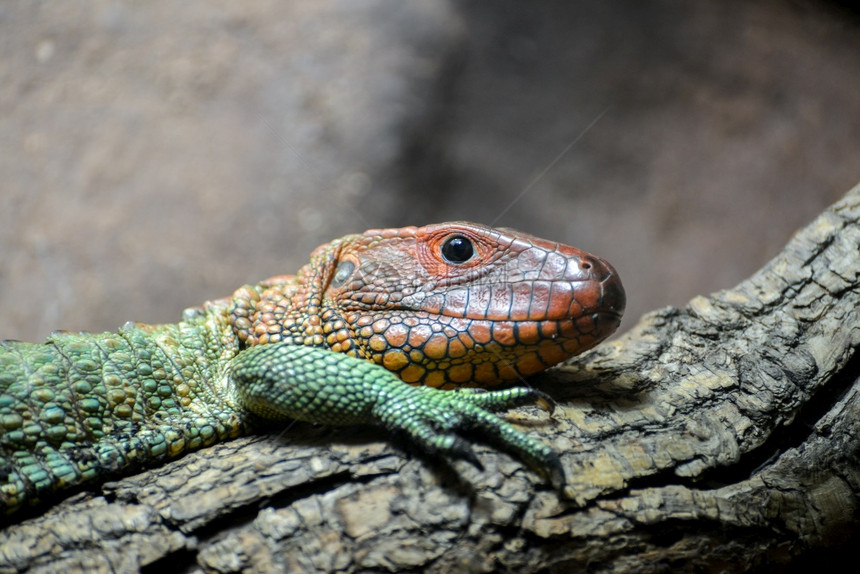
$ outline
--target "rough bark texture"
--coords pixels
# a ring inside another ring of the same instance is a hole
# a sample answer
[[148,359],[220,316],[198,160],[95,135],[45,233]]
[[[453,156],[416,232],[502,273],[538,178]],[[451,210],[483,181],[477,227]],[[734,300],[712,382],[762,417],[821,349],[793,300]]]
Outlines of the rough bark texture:
[[551,421],[536,409],[523,409],[510,415],[561,451],[568,478],[566,501],[513,459],[488,447],[479,449],[483,472],[461,462],[446,463],[403,454],[376,429],[336,430],[296,424],[280,435],[249,437],[203,450],[161,467],[74,495],[40,515],[25,517],[0,532],[0,571],[132,571],[145,566],[195,572],[274,571],[388,571],[645,572],[766,568],[821,556],[856,536],[860,502],[860,367],[855,351],[860,341],[860,185],[799,233],[773,261],[736,288],[692,300],[685,309],[668,308],[649,314],[626,335],[537,380],[560,404]]

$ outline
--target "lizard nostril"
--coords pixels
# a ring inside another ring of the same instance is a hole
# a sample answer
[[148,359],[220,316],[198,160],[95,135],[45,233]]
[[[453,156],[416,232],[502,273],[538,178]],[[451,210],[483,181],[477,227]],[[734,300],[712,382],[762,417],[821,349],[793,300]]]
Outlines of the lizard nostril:
[[583,273],[584,273],[591,279],[602,282],[612,275],[613,271],[607,263],[598,257],[590,255],[585,255],[580,260],[579,266]]
[[601,281],[605,279],[610,273],[603,261],[596,257],[589,254],[583,254],[569,262],[565,279],[577,281],[587,281],[592,280]]

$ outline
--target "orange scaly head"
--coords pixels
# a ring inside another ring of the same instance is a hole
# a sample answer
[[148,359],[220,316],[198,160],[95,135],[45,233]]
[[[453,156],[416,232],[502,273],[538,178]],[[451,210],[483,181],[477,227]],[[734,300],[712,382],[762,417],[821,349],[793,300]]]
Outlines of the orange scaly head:
[[233,302],[234,329],[246,346],[281,341],[320,346],[372,360],[397,373],[405,382],[447,388],[464,385],[486,386],[534,374],[594,346],[616,330],[625,306],[625,294],[617,273],[607,262],[586,252],[519,232],[463,222],[371,231],[347,236],[317,248],[297,276],[283,276],[237,290]]

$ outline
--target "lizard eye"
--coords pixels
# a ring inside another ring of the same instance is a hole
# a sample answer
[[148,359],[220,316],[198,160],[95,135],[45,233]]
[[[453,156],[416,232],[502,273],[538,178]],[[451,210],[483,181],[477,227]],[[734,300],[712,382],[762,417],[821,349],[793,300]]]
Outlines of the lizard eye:
[[337,267],[334,275],[330,283],[330,287],[339,287],[343,285],[351,275],[355,268],[355,264],[350,261],[340,261]]
[[455,235],[446,239],[441,248],[441,253],[445,261],[454,264],[461,264],[471,259],[474,253],[474,247],[471,241],[466,237],[459,235]]

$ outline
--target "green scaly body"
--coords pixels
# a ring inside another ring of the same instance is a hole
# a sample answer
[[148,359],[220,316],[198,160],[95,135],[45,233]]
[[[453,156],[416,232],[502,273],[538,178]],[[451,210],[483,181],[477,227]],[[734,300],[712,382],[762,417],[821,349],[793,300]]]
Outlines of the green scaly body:
[[243,417],[228,386],[227,367],[240,348],[228,325],[224,311],[210,310],[180,323],[153,327],[128,323],[116,333],[92,334],[56,333],[43,345],[9,341],[0,343],[0,494],[0,507],[11,511],[28,501],[35,501],[50,492],[176,456],[187,451],[239,435],[244,429]]

